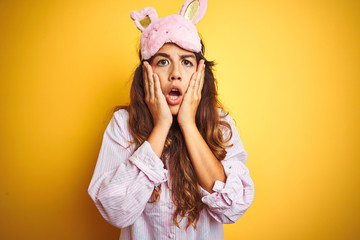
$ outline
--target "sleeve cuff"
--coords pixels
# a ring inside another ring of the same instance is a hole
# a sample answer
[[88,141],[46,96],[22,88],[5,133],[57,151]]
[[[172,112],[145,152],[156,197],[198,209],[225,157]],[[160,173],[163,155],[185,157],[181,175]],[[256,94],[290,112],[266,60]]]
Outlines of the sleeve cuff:
[[224,190],[225,184],[225,183],[220,181],[216,180],[214,185],[212,189],[213,191],[218,192],[220,192],[223,188]]
[[156,154],[153,151],[150,144],[146,141],[134,152],[134,153],[129,159],[130,163],[131,162],[141,170],[149,179],[149,180],[153,182],[155,186],[157,186],[164,182],[168,181],[168,170],[165,169],[163,163],[160,158],[158,158]]
[[222,202],[229,206],[232,204],[232,200],[229,198],[228,194],[223,192],[223,189],[224,191],[226,185],[225,183],[218,180],[216,180],[212,189],[214,191],[213,193],[209,193],[209,192],[202,188],[201,187],[202,199],[203,202],[208,204],[209,205],[218,205],[218,203]]

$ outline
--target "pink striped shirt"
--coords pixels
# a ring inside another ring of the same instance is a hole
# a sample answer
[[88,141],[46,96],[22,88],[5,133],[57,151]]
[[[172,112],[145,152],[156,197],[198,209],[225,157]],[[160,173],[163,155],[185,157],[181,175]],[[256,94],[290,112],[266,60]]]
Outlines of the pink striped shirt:
[[[89,187],[88,192],[103,217],[111,224],[122,229],[120,239],[148,240],[155,239],[159,240],[178,239],[215,240],[224,239],[223,223],[233,223],[242,216],[251,204],[254,198],[254,186],[246,165],[247,155],[235,126],[234,122],[229,115],[225,119],[231,126],[233,135],[230,141],[233,146],[227,149],[227,154],[225,159],[221,161],[227,177],[226,182],[215,181],[212,194],[201,188],[203,202],[205,206],[201,213],[196,230],[191,225],[186,231],[186,218],[179,222],[180,228],[176,227],[173,222],[173,215],[175,207],[171,200],[168,182],[168,172],[164,167],[163,163],[152,150],[150,144],[146,141],[135,151],[134,144],[129,147],[129,141],[133,140],[128,127],[128,111],[119,109],[113,116],[105,131],[101,148],[95,170]],[[161,185],[160,200],[155,203],[148,203],[154,187]]]

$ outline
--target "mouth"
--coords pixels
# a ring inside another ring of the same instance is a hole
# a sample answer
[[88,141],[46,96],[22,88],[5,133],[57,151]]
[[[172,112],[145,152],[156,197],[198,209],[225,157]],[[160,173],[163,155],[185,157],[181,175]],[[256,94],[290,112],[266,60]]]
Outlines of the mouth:
[[180,89],[176,87],[172,87],[168,93],[166,97],[168,104],[172,105],[176,105],[179,104],[182,96],[181,90]]

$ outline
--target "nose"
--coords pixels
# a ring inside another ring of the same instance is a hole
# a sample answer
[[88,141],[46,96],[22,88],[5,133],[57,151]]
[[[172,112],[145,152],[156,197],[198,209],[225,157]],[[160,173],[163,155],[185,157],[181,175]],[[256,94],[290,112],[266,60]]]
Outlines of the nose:
[[173,64],[169,77],[170,80],[172,81],[177,80],[181,80],[181,73],[180,66],[177,65],[179,64]]

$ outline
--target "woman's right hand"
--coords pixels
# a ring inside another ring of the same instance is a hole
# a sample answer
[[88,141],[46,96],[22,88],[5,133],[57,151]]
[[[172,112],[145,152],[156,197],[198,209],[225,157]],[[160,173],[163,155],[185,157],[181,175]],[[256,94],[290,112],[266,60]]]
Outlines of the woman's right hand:
[[170,128],[173,120],[173,118],[165,97],[161,90],[160,81],[158,75],[152,71],[152,68],[148,62],[144,60],[143,67],[143,75],[144,85],[145,97],[145,101],[150,111],[153,118],[154,123],[154,127],[163,127]]

